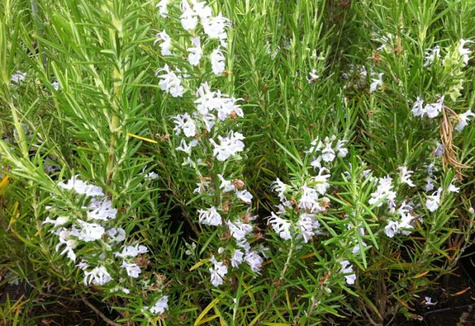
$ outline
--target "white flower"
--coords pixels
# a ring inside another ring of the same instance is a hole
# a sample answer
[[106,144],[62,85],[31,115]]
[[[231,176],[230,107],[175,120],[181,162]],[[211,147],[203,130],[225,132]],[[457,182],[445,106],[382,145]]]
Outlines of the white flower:
[[312,180],[316,182],[316,190],[320,195],[324,195],[329,187],[331,186],[328,182],[329,177],[330,179],[330,174],[322,174],[325,172],[329,172],[329,170],[325,168],[321,168],[318,175],[312,178]]
[[104,196],[104,194],[101,188],[97,186],[92,185],[88,185],[86,182],[79,180],[77,176],[72,176],[70,180],[68,180],[66,184],[63,182],[59,182],[58,185],[60,188],[68,190],[74,190],[77,194],[84,195],[89,196],[87,197],[96,196]]
[[11,82],[18,84],[26,79],[27,74],[26,72],[18,71],[16,73],[11,76]]
[[224,41],[228,38],[225,30],[225,28],[231,24],[228,18],[224,17],[220,14],[216,16],[208,18],[202,18],[202,23],[204,31],[210,38],[221,39],[219,40]]
[[318,202],[318,194],[316,190],[305,185],[300,188],[303,193],[299,201],[299,208],[302,209],[307,210],[312,213],[317,211],[321,211],[321,207]]
[[319,156],[314,160],[309,164],[315,169],[318,168],[320,168],[318,169],[322,168],[321,162],[323,157]]
[[440,58],[440,48],[438,45],[431,49],[426,50],[424,60],[425,58],[424,67],[426,67],[432,64],[432,63],[436,58]]
[[107,231],[108,238],[109,237],[110,242],[121,242],[125,240],[125,236],[126,234],[124,229],[122,228],[112,228]]
[[406,166],[399,166],[398,169],[400,171],[400,175],[401,183],[404,183],[410,186],[411,187],[415,187],[415,186],[411,179],[410,179],[413,173],[413,171],[412,170],[408,170]]
[[322,151],[322,156],[323,161],[328,162],[332,162],[335,158],[335,153],[333,149],[331,147],[331,142],[328,142],[325,147]]
[[90,219],[96,219],[100,220],[115,219],[117,214],[117,209],[113,208],[112,207],[112,203],[111,201],[107,199],[101,200],[93,199],[95,200],[92,200],[88,207],[89,211],[87,213],[87,217]]
[[311,144],[310,148],[306,151],[304,152],[307,153],[312,154],[317,152],[321,150],[322,149],[324,145],[322,141],[320,141],[318,137],[311,142]]
[[134,263],[128,263],[124,261],[121,266],[121,267],[125,268],[128,275],[129,276],[135,278],[139,277],[140,273],[141,275],[141,270],[139,266]]
[[448,188],[448,192],[457,193],[459,192],[460,188],[461,187],[457,187],[452,183],[456,180],[454,179],[453,179],[450,184]]
[[237,249],[236,249],[233,254],[231,258],[231,265],[233,268],[237,268],[244,260],[244,254],[241,250]]
[[199,216],[199,222],[202,224],[206,225],[217,226],[221,224],[222,220],[221,216],[219,214],[214,206],[213,206],[206,210],[198,210]]
[[48,217],[40,224],[53,224],[54,228],[65,224],[69,221],[69,217],[60,217],[62,216],[58,217],[57,216],[56,220],[51,219]]
[[196,139],[193,139],[188,145],[185,140],[186,139],[181,139],[180,145],[176,148],[176,150],[184,152],[188,154],[190,154],[193,147],[197,146],[198,142]]
[[89,267],[88,263],[87,263],[83,261],[82,261],[75,266],[79,267],[82,270],[84,270],[88,268]]
[[220,75],[224,72],[225,68],[225,58],[223,54],[220,49],[221,48],[217,48],[211,53],[210,58],[212,66],[213,73],[216,75]]
[[227,225],[229,229],[232,236],[238,241],[244,240],[246,236],[251,232],[252,232],[252,226],[249,224],[243,223],[243,222],[239,220],[235,222],[234,223],[227,220]]
[[378,33],[374,33],[373,38],[374,40],[380,42],[382,45],[376,49],[381,52],[382,51],[387,52],[391,49],[395,39],[393,34],[389,33],[382,35]]
[[216,99],[216,92],[210,90],[209,83],[205,82],[200,85],[195,94],[197,98],[194,103],[197,105],[198,112],[202,115],[208,114],[210,111],[214,110],[219,107],[219,103]]
[[[211,111],[216,110],[218,118],[223,121],[229,116],[233,116],[235,115],[240,117],[244,116],[243,110],[236,103],[239,99],[234,98],[222,93],[218,90],[217,92],[211,91],[209,84],[205,82],[198,88],[196,94],[197,100],[195,100],[195,104],[197,105],[197,109],[204,119]],[[213,124],[215,119],[213,118]]]
[[209,187],[210,183],[210,181],[203,179],[201,179],[199,183],[196,183],[197,187],[197,188],[194,189],[193,193],[203,194],[208,192]]
[[316,73],[316,69],[311,69],[313,70],[309,73],[310,77],[311,78],[307,78],[307,82],[310,83],[314,83],[319,77]]
[[399,232],[405,235],[409,235],[412,231],[413,227],[412,223],[414,219],[414,217],[411,213],[414,209],[409,205],[404,202],[403,202],[398,210],[398,214],[400,215],[401,219],[399,223],[398,224],[398,232]]
[[100,266],[95,268],[91,271],[84,271],[85,277],[84,276],[84,281],[85,285],[93,284],[98,285],[104,285],[110,281],[112,280],[112,279],[106,268],[104,266]]
[[218,177],[220,180],[221,181],[220,186],[219,188],[223,190],[223,192],[228,192],[233,191],[236,189],[232,182],[232,181],[227,180],[220,174],[218,174]]
[[416,100],[413,105],[412,111],[413,115],[417,117],[418,116],[423,116],[425,112],[423,108],[423,105],[424,101],[419,97],[417,97]]
[[241,141],[245,138],[241,133],[237,132],[230,131],[227,137],[218,136],[220,144],[218,145],[212,138],[210,141],[214,148],[213,155],[220,161],[224,161],[240,152],[244,150],[244,143]]
[[433,179],[432,178],[428,176],[426,179],[427,182],[425,188],[426,191],[432,191],[434,188],[434,184],[432,183]]
[[[358,244],[354,246],[352,250],[352,254],[356,255],[357,254],[361,251],[361,248],[359,244]],[[363,240],[362,242],[362,247],[365,248],[367,246],[365,242]]]
[[159,177],[159,176],[156,172],[152,171],[148,173],[145,177],[145,179],[152,180],[158,179]]
[[163,314],[168,307],[168,296],[163,296],[148,310],[152,313],[157,314]]
[[284,219],[277,215],[273,212],[271,212],[271,217],[269,218],[269,222],[276,233],[278,233],[281,238],[285,240],[290,240],[292,237],[290,232],[291,224],[290,222]]
[[196,27],[198,22],[198,18],[195,13],[191,8],[187,0],[182,0],[181,6],[182,14],[180,17],[182,26],[185,30],[194,30]]
[[247,238],[246,240],[245,238],[240,241],[236,241],[236,243],[240,248],[244,249],[245,252],[248,252],[251,248],[249,242],[248,244]]
[[440,203],[440,199],[442,191],[442,188],[438,188],[437,192],[434,192],[433,195],[427,196],[426,203],[427,208],[432,212],[436,211],[438,208]]
[[445,151],[445,147],[439,142],[437,142],[436,147],[432,154],[436,157],[442,157]]
[[300,215],[298,223],[298,226],[300,230],[300,234],[303,238],[305,243],[306,243],[311,240],[312,237],[315,236],[320,227],[319,223],[314,214],[305,214],[305,213]]
[[461,39],[457,48],[457,50],[459,54],[462,58],[464,63],[467,65],[469,60],[469,53],[470,55],[472,51],[470,49],[466,48],[464,48],[465,44],[470,43],[475,43],[473,42],[474,41]]
[[162,55],[164,56],[168,56],[172,55],[171,48],[171,41],[172,41],[170,37],[166,32],[164,29],[162,32],[156,34],[156,38],[158,38],[154,41],[154,45],[158,42],[163,42],[158,46],[160,46]]
[[173,117],[172,118],[175,124],[175,128],[174,129],[176,133],[176,135],[180,135],[182,130],[186,137],[194,137],[196,134],[196,124],[188,113],[186,113],[182,115],[177,115]]
[[379,178],[378,181],[378,185],[376,191],[372,193],[369,202],[370,206],[378,202],[380,203],[375,207],[381,207],[386,199],[390,205],[393,206],[394,200],[396,197],[396,193],[392,189],[392,178],[388,176],[387,177]]
[[257,273],[259,273],[260,269],[261,269],[263,261],[262,257],[256,252],[254,251],[247,251],[245,255],[244,259],[248,264],[250,266],[251,270]]
[[149,251],[148,250],[145,246],[141,245],[137,245],[133,246],[124,246],[121,254],[117,252],[113,254],[116,256],[122,258],[131,257],[135,257],[139,255],[140,254],[146,253]]
[[394,221],[389,221],[385,228],[385,232],[386,234],[389,238],[393,238],[396,233],[397,235],[398,231],[398,222]]
[[210,7],[203,1],[204,2],[199,2],[196,0],[192,0],[193,6],[193,11],[202,19],[206,19],[212,16],[212,12],[211,7]]
[[383,73],[380,73],[376,74],[372,74],[378,76],[377,78],[373,78],[370,87],[370,93],[372,93],[379,87],[377,86],[381,86],[383,82],[382,79]]
[[[211,132],[211,130],[215,124],[216,120],[216,116],[215,116],[212,114],[208,113],[200,116],[205,126],[205,129],[209,132]],[[195,113],[196,115],[196,112]]]
[[57,81],[53,81],[55,82],[52,82],[52,85],[55,90],[58,91],[60,87],[60,85]]
[[245,190],[240,190],[236,191],[236,196],[245,203],[247,204],[251,204],[253,196],[252,195],[249,191]]
[[75,261],[76,257],[74,250],[77,244],[77,241],[71,238],[70,239],[71,234],[67,229],[63,228],[56,231],[56,233],[59,238],[59,243],[56,245],[55,250],[58,251],[62,245],[65,245],[65,249],[60,253],[62,255],[67,254],[67,257],[73,261]]
[[459,121],[459,122],[455,128],[457,131],[461,131],[468,125],[468,121],[469,123],[471,117],[475,117],[475,115],[470,109],[465,112],[465,113],[458,115]]
[[436,103],[426,104],[426,105],[423,110],[426,115],[431,119],[437,117],[442,110],[443,107],[444,97],[443,95]]
[[272,186],[272,190],[276,192],[277,193],[281,203],[285,206],[289,206],[290,204],[289,199],[288,201],[285,195],[286,190],[290,187],[284,183],[278,178],[273,182]]
[[195,66],[199,65],[201,59],[203,55],[203,51],[201,47],[201,44],[200,37],[192,37],[191,40],[193,47],[191,47],[187,49],[190,54],[188,56],[188,60],[191,65]]
[[100,225],[95,223],[88,223],[84,221],[80,220],[77,220],[81,228],[77,236],[79,239],[88,242],[94,241],[100,239],[105,232],[105,228]]
[[428,306],[433,306],[437,304],[437,302],[432,302],[432,301],[431,297],[425,296],[425,305]]
[[405,235],[409,235],[411,233],[411,229],[413,229],[412,221],[414,220],[414,216],[411,213],[412,207],[404,202],[403,202],[398,210],[398,214],[399,214],[401,218],[400,222],[393,221],[389,221],[385,228],[385,232],[388,237],[392,238],[395,234],[402,233]]
[[348,153],[348,149],[344,147],[343,146],[348,142],[345,140],[338,140],[336,147],[336,149],[338,153],[338,157],[340,157],[345,158]]
[[340,262],[341,266],[341,268],[340,272],[345,275],[345,279],[347,284],[350,285],[354,284],[356,279],[356,276],[353,270],[353,268],[349,261],[345,260],[344,260]]
[[223,97],[220,102],[220,106],[216,108],[218,118],[223,122],[226,118],[235,114],[236,116],[243,117],[244,115],[243,111],[240,106],[235,103],[240,99],[237,99],[233,97],[231,98]]
[[216,287],[223,284],[225,275],[228,273],[228,269],[226,265],[225,266],[223,262],[218,262],[213,255],[210,260],[214,265],[213,267],[209,269],[209,270],[211,274],[211,283]]
[[[184,93],[184,88],[181,84],[181,79],[171,70],[167,64],[162,68],[158,69],[155,74],[160,79],[159,84],[160,88],[164,91],[168,92],[174,97],[182,97]],[[159,72],[165,72],[165,74],[158,76]]]
[[168,17],[168,7],[167,7],[170,1],[171,0],[161,0],[156,6],[158,9],[159,7],[159,12],[160,16],[164,18]]
[[443,106],[444,98],[442,95],[436,103],[429,103],[424,106],[423,105],[424,101],[419,97],[418,96],[412,108],[412,112],[414,116],[418,116],[422,117],[426,116],[432,119],[433,118],[437,117],[442,110]]

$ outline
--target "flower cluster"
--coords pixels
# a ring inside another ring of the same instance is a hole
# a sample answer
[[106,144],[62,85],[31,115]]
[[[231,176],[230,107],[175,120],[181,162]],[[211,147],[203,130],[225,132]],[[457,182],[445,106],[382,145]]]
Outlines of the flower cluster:
[[411,233],[410,229],[414,228],[413,227],[412,223],[415,218],[413,214],[413,207],[405,202],[402,202],[396,213],[400,216],[400,221],[389,221],[385,228],[385,232],[388,237],[392,238],[396,234],[401,233],[405,235],[409,235]]
[[341,266],[341,268],[340,273],[344,275],[346,282],[348,285],[352,285],[355,283],[356,279],[356,275],[353,270],[353,268],[351,264],[348,260],[344,260],[340,262]]
[[[329,210],[330,200],[326,195],[330,188],[331,168],[336,157],[346,158],[348,152],[346,140],[337,140],[336,136],[326,137],[322,140],[318,138],[311,142],[309,150],[305,151],[310,162],[310,171],[313,166],[314,174],[309,176],[307,171],[299,176],[292,178],[290,184],[283,183],[279,178],[272,184],[272,188],[279,198],[276,212],[272,212],[268,222],[275,233],[282,239],[297,244],[299,248],[308,243],[316,236],[326,234],[321,230],[319,218]],[[351,263],[347,260],[343,260],[335,265],[339,270],[338,277],[343,276],[348,285],[353,285],[357,279]],[[358,243],[351,252],[355,254],[361,250]],[[364,235],[364,229],[359,228],[359,233]],[[361,246],[367,246],[362,241]],[[350,242],[342,245],[347,246]]]
[[26,79],[27,75],[27,73],[26,72],[18,71],[12,75],[11,78],[11,82],[15,84],[18,84],[22,82]]
[[[162,90],[168,92],[174,97],[182,97],[185,90],[181,83],[183,82],[177,73],[180,74],[181,72],[178,68],[175,73],[167,64],[163,68],[156,70],[155,74],[160,79],[159,85]],[[158,74],[165,71],[165,74],[160,75]]]
[[315,235],[319,234],[320,224],[316,215],[326,211],[331,200],[325,195],[330,186],[329,182],[330,176],[330,169],[321,165],[324,164],[328,165],[335,160],[335,156],[345,157],[349,151],[343,146],[348,142],[344,140],[336,140],[336,136],[331,137],[327,137],[321,142],[318,138],[311,142],[310,148],[306,152],[312,159],[310,165],[319,171],[315,175],[300,179],[293,180],[291,185],[286,184],[278,178],[272,185],[273,190],[277,193],[280,201],[277,212],[272,212],[268,220],[274,231],[284,240],[301,240],[305,243],[309,242]]
[[[193,0],[190,1],[182,0],[180,7],[181,13],[180,19],[182,27],[192,35],[190,38],[190,44],[187,48],[189,64],[193,66],[199,66],[205,51],[202,46],[203,41],[199,34],[203,32],[210,41],[215,39],[219,41],[219,45],[209,53],[209,59],[211,64],[212,72],[217,76],[222,75],[225,70],[225,63],[226,59],[222,50],[227,48],[227,35],[226,28],[230,26],[230,20],[220,14],[213,16],[211,7],[204,2]],[[182,85],[182,79],[190,76],[187,74],[183,74],[180,69],[173,70],[166,64],[163,68],[157,69],[156,76],[161,79],[159,83],[160,88],[175,97],[182,97],[185,91]],[[172,56],[173,43],[172,39],[165,30],[156,34],[155,44],[159,43],[162,56]],[[163,0],[157,5],[160,15],[165,18],[168,17],[168,6],[175,1]]]
[[423,118],[425,116],[432,119],[438,116],[441,112],[443,108],[444,98],[444,96],[442,96],[434,103],[429,103],[425,105],[424,106],[424,102],[419,96],[414,103],[412,110],[412,112],[414,116]]
[[392,183],[393,179],[389,176],[377,179],[377,187],[376,191],[372,193],[369,202],[370,205],[376,205],[376,207],[381,207],[386,201],[390,208],[395,207],[395,203],[396,193],[393,189]]
[[[231,164],[245,149],[244,134],[226,127],[245,114],[238,103],[240,99],[235,98],[218,90],[213,90],[206,80],[194,91],[194,112],[175,115],[171,118],[174,124],[175,135],[180,137],[179,146],[174,149],[187,155],[183,163],[195,169],[198,182],[194,193],[198,194],[203,202],[203,208],[197,209],[197,221],[204,226],[217,227],[226,246],[220,247],[217,254],[212,255],[210,261],[213,267],[209,268],[211,276],[211,283],[215,286],[222,285],[231,267],[238,268],[245,261],[251,270],[258,273],[264,260],[256,250],[252,250],[250,242],[254,231],[253,220],[250,209],[245,207],[251,205],[253,196],[246,188],[245,183],[234,173],[227,172],[232,168]],[[227,48],[227,35],[226,28],[230,26],[230,21],[220,14],[213,16],[211,8],[202,1],[181,1],[180,12],[181,27],[190,33],[190,46],[186,47],[188,64],[202,68],[200,64],[205,51],[202,46],[204,37],[208,38],[207,44],[212,44],[211,40],[218,40],[220,44],[209,53],[212,74],[219,76],[225,71],[225,57],[222,50]],[[181,69],[187,69],[185,65],[172,71],[167,64],[157,71],[161,89],[175,97],[181,97],[187,90],[183,88]],[[172,53],[173,41],[164,31],[156,35],[163,55]],[[162,14],[168,16],[168,2],[161,1],[159,7]],[[209,166],[221,166],[219,174]]]
[[[424,60],[424,68],[434,71],[442,71],[446,77],[445,94],[439,95],[439,99],[433,103],[428,103],[424,105],[424,101],[419,95],[416,99],[412,108],[412,114],[416,117],[427,117],[431,119],[436,118],[442,111],[444,107],[444,99],[447,94],[454,101],[461,95],[460,91],[463,87],[463,74],[462,70],[468,63],[471,52],[470,48],[465,48],[466,44],[473,43],[473,41],[461,39],[455,44],[443,49],[438,45],[425,51]],[[459,124],[455,127],[457,131],[462,131],[469,121],[470,117],[475,115],[469,110],[464,113],[458,115]],[[441,61],[441,53],[445,55]]]
[[[422,206],[422,203],[417,204],[418,197],[414,196],[398,203],[396,199],[397,195],[397,189],[401,189],[402,185],[406,185],[416,190],[416,185],[411,178],[414,172],[403,165],[398,167],[397,186],[393,183],[393,179],[390,175],[380,178],[371,177],[377,187],[371,194],[368,203],[377,207],[381,207],[387,203],[387,214],[391,217],[385,227],[384,230],[387,236],[391,238],[400,233],[404,235],[409,235],[414,227],[414,224],[417,219],[422,225],[423,221],[422,216],[415,214],[415,208]],[[427,166],[427,173],[425,189],[429,194],[426,195],[425,206],[430,212],[434,212],[439,208],[443,191],[443,187],[439,187],[434,193],[434,182],[437,179],[435,174],[436,166],[432,163]],[[447,188],[447,192],[452,193],[458,192],[459,188],[454,185],[455,178]]]
[[345,140],[336,140],[336,136],[327,137],[322,141],[317,138],[311,142],[311,146],[305,153],[312,155],[313,159],[310,165],[315,168],[322,168],[322,161],[324,165],[325,164],[333,162],[336,156],[343,158],[349,153],[345,145],[348,142]]
[[50,213],[56,216],[52,218],[48,216],[42,224],[52,224],[51,232],[57,235],[59,241],[56,246],[56,250],[74,262],[79,259],[78,267],[84,272],[84,285],[90,285],[107,286],[116,284],[109,289],[114,292],[118,290],[125,294],[129,294],[130,290],[120,285],[123,281],[125,275],[133,279],[138,278],[142,272],[139,261],[149,251],[144,245],[123,245],[126,239],[126,232],[122,227],[117,227],[115,222],[118,212],[111,201],[104,193],[101,187],[85,182],[77,176],[73,176],[66,182],[59,182],[58,187],[70,193],[75,201],[79,201],[80,210],[73,212],[63,208],[59,205],[49,208]]

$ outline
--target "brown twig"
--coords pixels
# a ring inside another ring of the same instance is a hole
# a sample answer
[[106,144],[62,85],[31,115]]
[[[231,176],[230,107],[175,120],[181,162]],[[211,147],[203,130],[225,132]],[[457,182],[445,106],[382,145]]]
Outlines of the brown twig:
[[87,298],[82,294],[80,294],[80,296],[83,302],[90,308],[102,319],[109,325],[118,326],[123,326],[120,324],[115,322],[104,315],[100,310],[87,300]]
[[444,147],[443,159],[443,163],[444,167],[448,165],[452,166],[456,171],[458,180],[460,180],[463,178],[462,169],[470,168],[470,166],[460,163],[457,159],[456,153],[453,147],[453,142],[452,144],[453,136],[453,126],[450,120],[449,114],[453,116],[457,116],[453,110],[446,106],[445,105],[442,111],[442,122],[440,128],[441,141]]

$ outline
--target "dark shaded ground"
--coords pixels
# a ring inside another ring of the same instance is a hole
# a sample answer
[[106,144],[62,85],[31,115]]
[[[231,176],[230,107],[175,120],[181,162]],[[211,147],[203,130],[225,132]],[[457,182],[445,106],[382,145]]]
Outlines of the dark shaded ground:
[[[22,316],[24,321],[29,324],[23,324],[21,321],[19,325],[67,326],[98,326],[107,325],[91,308],[86,305],[81,298],[73,298],[64,293],[61,295],[55,294],[53,289],[46,295],[37,294],[35,296],[30,286],[25,283],[20,283],[19,285],[7,284],[0,288],[0,306],[8,307],[13,307],[10,311],[11,316],[4,316],[0,315],[0,326],[10,326],[13,321],[13,316],[17,313]],[[113,318],[118,316],[111,316],[105,305],[91,299],[87,299],[105,314]],[[23,316],[24,313],[28,313],[28,316]],[[10,321],[4,318],[11,317]],[[11,304],[6,304],[8,300]]]
[[[458,268],[451,274],[441,280],[440,286],[420,295],[419,303],[412,312],[420,317],[419,320],[407,321],[402,315],[390,325],[399,326],[475,326],[475,254],[475,246],[472,246],[466,257],[460,260]],[[19,285],[9,284],[4,281],[0,283],[0,305],[4,306],[8,296],[12,306],[15,301],[29,299],[29,305],[27,321],[31,325],[61,326],[66,325],[70,326],[81,325],[108,325],[80,298],[74,298],[66,293],[56,294],[53,289],[46,295],[34,295],[30,286],[25,283],[20,283]],[[112,321],[120,316],[111,312],[104,303],[88,298],[86,299]],[[424,296],[430,297],[434,305],[425,305]],[[0,319],[0,326],[10,326],[4,322]],[[18,304],[19,309],[24,309],[22,304]]]
[[392,325],[399,326],[475,326],[475,246],[472,245],[466,256],[460,260],[458,268],[452,274],[442,280],[439,287],[425,293],[421,298],[421,302],[425,296],[430,296],[435,305],[421,305],[415,308],[418,310],[414,312],[423,317],[423,320],[417,321],[397,321]]

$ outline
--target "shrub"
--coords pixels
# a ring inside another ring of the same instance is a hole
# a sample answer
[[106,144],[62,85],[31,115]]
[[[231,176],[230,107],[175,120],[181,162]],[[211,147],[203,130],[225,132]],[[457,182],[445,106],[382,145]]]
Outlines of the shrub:
[[37,313],[40,302],[60,296],[81,300],[108,324],[210,324],[255,325],[345,323],[383,325],[401,314],[408,318],[418,318],[411,308],[442,276],[452,272],[464,251],[473,241],[473,154],[475,131],[470,122],[474,115],[472,41],[475,30],[470,18],[475,12],[469,1],[275,1],[271,2],[170,0],[150,2],[39,0],[3,2],[0,28],[1,120],[0,161],[1,283],[26,282],[32,287],[20,321],[8,304],[2,311],[4,323],[37,324],[52,314]]

